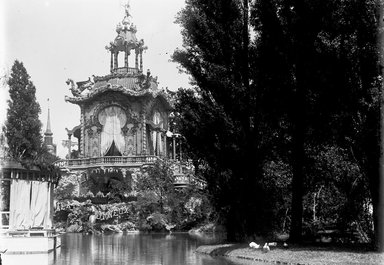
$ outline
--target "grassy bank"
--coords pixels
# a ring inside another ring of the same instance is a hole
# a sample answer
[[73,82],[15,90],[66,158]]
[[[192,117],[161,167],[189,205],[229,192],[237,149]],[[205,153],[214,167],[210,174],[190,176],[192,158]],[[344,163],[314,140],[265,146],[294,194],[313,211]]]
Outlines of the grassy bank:
[[223,245],[210,245],[200,246],[196,251],[196,252],[213,256],[224,256],[232,259],[236,259],[236,262],[249,264],[249,261],[254,261],[265,262],[273,264],[300,265],[335,265],[348,264],[353,265],[357,264],[374,265],[380,265],[384,264],[384,254],[381,254],[373,252],[327,247],[301,247],[297,246],[286,249],[280,248],[279,247],[271,248],[271,251],[265,253],[259,249],[250,249],[247,245],[233,244],[225,244]]

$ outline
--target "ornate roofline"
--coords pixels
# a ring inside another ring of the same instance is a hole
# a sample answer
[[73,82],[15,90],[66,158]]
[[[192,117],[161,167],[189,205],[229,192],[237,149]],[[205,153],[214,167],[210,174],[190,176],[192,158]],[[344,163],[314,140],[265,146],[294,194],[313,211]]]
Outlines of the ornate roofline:
[[86,95],[77,97],[71,97],[65,96],[65,101],[75,104],[79,104],[87,102],[91,100],[98,95],[108,92],[119,92],[123,94],[128,96],[139,97],[150,96],[153,98],[161,97],[167,102],[169,106],[168,106],[171,110],[171,104],[165,92],[161,90],[157,90],[147,89],[138,91],[134,91],[126,88],[120,85],[120,86],[113,85],[107,84],[107,85],[100,87]]

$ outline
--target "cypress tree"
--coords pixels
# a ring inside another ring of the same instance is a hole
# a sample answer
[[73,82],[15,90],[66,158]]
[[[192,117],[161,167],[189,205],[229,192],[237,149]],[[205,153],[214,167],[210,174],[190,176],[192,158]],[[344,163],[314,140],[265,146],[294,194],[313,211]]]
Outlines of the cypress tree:
[[16,60],[13,64],[8,82],[10,99],[8,101],[7,119],[3,127],[3,131],[6,137],[8,145],[8,153],[10,157],[19,160],[34,160],[41,149],[42,145],[42,138],[41,131],[42,125],[39,119],[39,114],[41,110],[39,104],[36,100],[36,89],[29,76],[22,62]]

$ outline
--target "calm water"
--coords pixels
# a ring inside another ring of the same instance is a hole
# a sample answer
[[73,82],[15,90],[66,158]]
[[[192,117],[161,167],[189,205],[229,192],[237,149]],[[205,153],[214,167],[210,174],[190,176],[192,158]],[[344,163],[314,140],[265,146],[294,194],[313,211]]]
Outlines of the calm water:
[[175,233],[173,234],[124,234],[102,235],[90,235],[84,236],[80,234],[66,234],[62,236],[62,247],[51,253],[47,254],[21,255],[2,255],[3,265],[19,264],[42,265],[61,265],[106,264],[111,265],[115,264],[144,265],[232,265],[237,264],[222,258],[213,258],[207,255],[201,255],[194,252],[199,245],[218,242],[218,238],[200,237],[189,235],[185,233]]

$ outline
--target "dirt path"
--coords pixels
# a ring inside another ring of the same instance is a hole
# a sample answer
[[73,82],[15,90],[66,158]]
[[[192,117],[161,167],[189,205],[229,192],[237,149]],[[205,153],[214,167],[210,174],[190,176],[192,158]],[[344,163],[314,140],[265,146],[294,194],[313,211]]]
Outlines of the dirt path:
[[345,264],[354,265],[384,265],[384,254],[364,251],[365,252],[343,250],[329,247],[291,247],[287,249],[276,247],[271,249],[271,251],[264,253],[259,249],[250,249],[247,245],[231,244],[226,244],[222,245],[212,245],[200,246],[196,251],[196,252],[213,256],[223,256],[236,259],[236,262],[246,261],[245,264],[249,264],[249,261],[254,261],[265,262],[273,264],[298,265],[347,265]]

